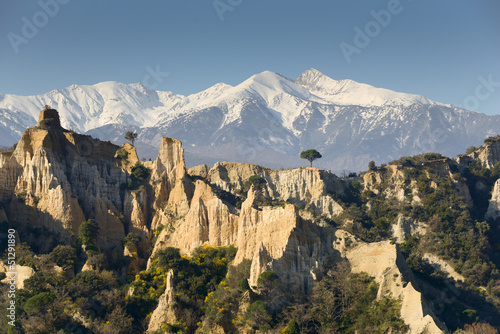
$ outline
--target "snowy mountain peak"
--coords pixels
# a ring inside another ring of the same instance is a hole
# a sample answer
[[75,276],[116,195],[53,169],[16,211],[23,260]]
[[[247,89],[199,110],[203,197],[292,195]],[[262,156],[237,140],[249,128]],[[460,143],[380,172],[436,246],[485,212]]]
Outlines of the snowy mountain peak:
[[138,150],[149,157],[157,154],[157,137],[166,135],[182,140],[192,162],[205,163],[219,161],[244,161],[278,167],[295,166],[303,162],[298,157],[301,150],[316,147],[324,157],[317,165],[335,169],[344,168],[355,170],[363,168],[371,159],[380,162],[389,161],[399,156],[433,151],[451,155],[462,152],[467,146],[477,145],[487,136],[498,133],[500,128],[500,116],[488,116],[454,108],[416,95],[400,93],[349,80],[335,80],[314,69],[309,69],[294,80],[268,70],[255,75],[234,87],[220,82],[201,92],[185,96],[169,92],[157,91],[139,83],[126,84],[111,81],[90,85],[75,85],[34,96],[0,95],[0,145],[7,146],[17,142],[25,129],[36,124],[40,111],[46,103],[59,111],[63,127],[122,144],[125,130],[134,130],[140,134],[137,143]]
[[386,105],[399,105],[407,107],[413,104],[441,104],[418,95],[401,93],[386,89],[376,87],[348,79],[340,80],[334,80],[315,69],[311,69],[301,74],[296,80],[296,83],[305,87],[312,93],[328,102],[343,105],[358,105],[368,107],[380,107]]
[[325,78],[329,79],[333,81],[333,80],[329,78],[321,72],[313,68],[310,69],[302,73],[295,81],[298,84],[308,87],[314,86],[320,81]]
[[306,88],[297,84],[292,80],[280,74],[269,71],[264,71],[264,72],[254,75],[236,87],[236,89],[242,90],[243,94],[249,94],[255,97],[261,97],[268,101],[272,101],[275,96],[285,93],[305,100],[309,99],[311,95]]

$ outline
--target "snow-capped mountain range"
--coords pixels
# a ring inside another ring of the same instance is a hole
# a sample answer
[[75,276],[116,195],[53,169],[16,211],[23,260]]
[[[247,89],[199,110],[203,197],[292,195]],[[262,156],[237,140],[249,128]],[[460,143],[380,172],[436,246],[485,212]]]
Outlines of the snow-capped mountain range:
[[161,135],[182,140],[188,165],[203,163],[211,164],[217,161],[234,161],[255,163],[275,168],[300,166],[309,164],[298,157],[302,150],[314,148],[322,153],[323,158],[315,161],[315,166],[331,169],[337,172],[366,170],[367,162],[374,159],[378,165],[403,156],[435,151],[452,157],[463,152],[469,145],[481,145],[483,138],[500,133],[500,115],[490,116],[430,100],[421,96],[397,92],[347,80],[334,80],[311,68],[295,80],[267,71],[255,75],[235,87],[220,82],[202,92],[186,96],[154,90],[141,84],[125,84],[117,82],[104,82],[94,85],[76,85],[35,96],[0,95],[0,145],[8,146],[18,141],[25,128],[36,125],[39,112],[46,103],[59,111],[63,127],[119,144],[124,142],[124,133],[128,130],[138,131],[139,135],[136,145],[141,156],[156,157]]

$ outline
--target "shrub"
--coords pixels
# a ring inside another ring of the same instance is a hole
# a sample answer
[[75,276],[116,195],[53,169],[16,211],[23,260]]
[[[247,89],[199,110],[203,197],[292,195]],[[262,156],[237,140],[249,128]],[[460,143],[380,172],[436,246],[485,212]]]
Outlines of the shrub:
[[137,161],[135,165],[132,167],[131,172],[131,180],[129,184],[128,185],[128,190],[132,190],[131,191],[139,189],[140,187],[145,185],[147,180],[151,174],[151,170],[138,161]]
[[79,273],[72,279],[70,289],[75,297],[88,297],[92,296],[96,293],[106,288],[105,282],[99,273],[95,271],[91,270],[87,270]]
[[137,241],[138,243],[140,241],[140,237],[133,233],[128,233],[127,235],[122,242],[123,246],[125,247],[129,247],[133,245],[137,245]]
[[73,247],[65,245],[58,245],[49,255],[49,260],[55,263],[59,266],[66,270],[67,269],[73,267],[75,263],[77,257],[76,255],[76,251]]
[[478,334],[498,334],[498,330],[497,330],[492,326],[488,323],[480,323],[476,322],[470,325],[468,324],[465,325],[464,329],[467,333]]
[[98,233],[99,229],[99,227],[96,221],[92,219],[88,219],[87,221],[82,222],[79,228],[78,233],[78,239],[82,245],[95,245],[94,243]]
[[125,149],[121,148],[119,148],[116,152],[116,156],[115,154],[116,159],[121,160],[127,160],[128,158],[128,153]]
[[478,149],[474,146],[471,146],[466,149],[466,153],[467,155],[472,153]]
[[42,292],[28,299],[23,305],[23,307],[27,314],[31,315],[39,312],[44,313],[50,306],[55,298],[55,294],[48,292]]
[[282,332],[282,333],[287,334],[300,334],[300,329],[296,321],[294,320],[290,320],[287,326]]
[[374,161],[373,160],[369,162],[368,165],[368,170],[371,171],[375,171],[377,169]]
[[262,177],[258,175],[253,175],[249,177],[249,179],[243,184],[244,191],[248,191],[248,190],[253,184],[256,188],[261,189],[267,184],[267,181]]
[[251,328],[255,330],[265,331],[270,329],[271,327],[272,316],[269,313],[269,308],[268,304],[262,301],[258,300],[248,306],[243,318],[243,324],[246,326]]

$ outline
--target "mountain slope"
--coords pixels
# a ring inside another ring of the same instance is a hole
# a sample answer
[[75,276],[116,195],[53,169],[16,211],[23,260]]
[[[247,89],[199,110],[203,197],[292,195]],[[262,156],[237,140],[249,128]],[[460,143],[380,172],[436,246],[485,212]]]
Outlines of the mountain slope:
[[383,163],[401,156],[433,151],[452,156],[464,151],[467,146],[480,144],[484,138],[500,133],[500,116],[489,116],[433,101],[421,96],[396,92],[348,80],[334,80],[311,68],[295,80],[267,71],[254,75],[235,87],[219,83],[202,92],[186,96],[153,90],[141,84],[125,84],[114,82],[104,82],[92,86],[76,85],[35,96],[0,95],[0,123],[1,145],[11,145],[18,140],[24,128],[35,124],[38,111],[47,103],[61,112],[62,126],[116,143],[122,143],[124,131],[133,130],[140,134],[136,145],[141,156],[152,157],[157,152],[159,139],[163,135],[173,136],[184,142],[188,165],[225,160],[256,163],[278,168],[296,166],[305,163],[297,157],[302,150],[314,148],[320,151],[324,156],[314,164],[328,169],[357,171],[363,169],[370,160]]

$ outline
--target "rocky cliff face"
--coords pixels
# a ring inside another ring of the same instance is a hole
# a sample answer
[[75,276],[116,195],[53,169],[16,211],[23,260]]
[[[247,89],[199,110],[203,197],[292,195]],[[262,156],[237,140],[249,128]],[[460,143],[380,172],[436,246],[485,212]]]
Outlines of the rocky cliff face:
[[379,285],[378,296],[391,296],[402,301],[401,315],[404,320],[410,327],[410,333],[414,334],[427,333],[442,333],[446,330],[446,326],[440,322],[431,310],[422,296],[415,288],[415,280],[412,272],[405,262],[404,258],[395,245],[387,241],[369,244],[360,243],[352,249],[348,250],[347,255],[353,272],[365,272],[374,277]]
[[485,218],[488,219],[492,220],[496,222],[496,228],[500,230],[500,224],[498,224],[498,222],[500,218],[500,179],[498,179],[495,183],[492,192]]
[[101,230],[98,241],[100,246],[104,249],[112,248],[119,245],[124,236],[127,223],[121,215],[124,205],[124,193],[120,186],[127,181],[127,174],[115,164],[114,157],[119,147],[108,142],[103,142],[65,130],[60,127],[57,112],[41,111],[38,127],[27,129],[13,152],[0,156],[0,180],[1,184],[0,201],[11,204],[7,208],[9,219],[15,224],[26,230],[36,228],[45,229],[58,236],[61,241],[68,242],[77,235],[79,226],[85,219],[96,219]]
[[496,136],[493,140],[487,141],[484,146],[481,147],[468,155],[475,160],[479,161],[483,167],[490,168],[494,168],[492,167],[500,161],[500,141]]
[[263,191],[264,196],[266,196],[302,206],[318,215],[323,215],[329,217],[340,213],[343,208],[328,195],[330,194],[342,195],[346,190],[346,183],[342,181],[336,176],[329,171],[321,170],[314,168],[300,168],[288,170],[274,170],[255,165],[239,163],[230,163],[224,162],[217,163],[210,169],[205,165],[193,167],[187,172],[191,175],[203,177],[207,179],[210,183],[214,184],[227,191],[234,189],[241,189],[246,181],[253,175],[258,175],[262,177],[267,181]]

